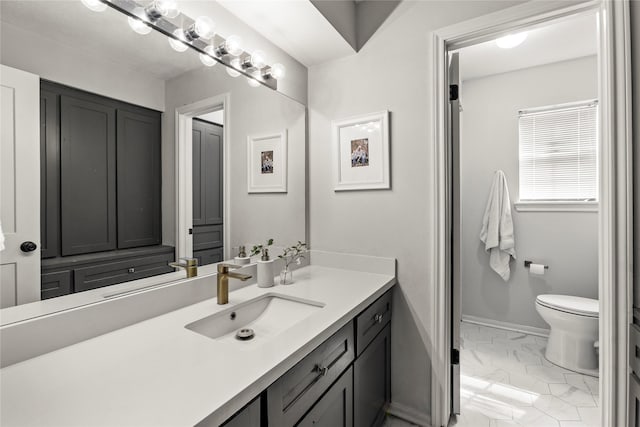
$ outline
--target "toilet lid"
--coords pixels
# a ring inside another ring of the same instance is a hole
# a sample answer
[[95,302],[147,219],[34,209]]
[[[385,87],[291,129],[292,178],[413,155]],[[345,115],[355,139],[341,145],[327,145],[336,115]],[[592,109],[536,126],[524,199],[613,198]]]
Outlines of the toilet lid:
[[544,294],[546,295],[539,295],[536,300],[539,303],[550,308],[585,316],[598,317],[599,313],[599,301],[594,299],[565,295]]

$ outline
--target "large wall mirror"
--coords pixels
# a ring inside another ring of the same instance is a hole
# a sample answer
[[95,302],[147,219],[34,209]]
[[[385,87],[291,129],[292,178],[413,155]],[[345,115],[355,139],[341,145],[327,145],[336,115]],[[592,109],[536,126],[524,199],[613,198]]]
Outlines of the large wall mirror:
[[[2,313],[6,314],[20,305],[43,300],[51,307],[62,309],[126,292],[131,284],[148,286],[180,279],[186,274],[167,265],[183,257],[196,257],[202,266],[234,258],[239,246],[262,242],[271,237],[281,247],[305,240],[306,110],[301,104],[266,86],[251,84],[245,76],[233,77],[225,65],[206,66],[191,48],[179,53],[170,46],[166,35],[153,31],[143,35],[131,30],[126,16],[110,7],[98,14],[88,9],[79,1],[0,1],[0,61],[2,67],[2,186],[1,221],[6,249],[0,252]],[[42,302],[34,304],[33,315],[48,312]]]

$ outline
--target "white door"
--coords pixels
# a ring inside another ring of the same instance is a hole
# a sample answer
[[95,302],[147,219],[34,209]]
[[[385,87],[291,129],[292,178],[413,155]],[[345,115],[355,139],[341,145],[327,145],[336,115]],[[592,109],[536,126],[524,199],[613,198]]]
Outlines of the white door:
[[451,413],[460,415],[460,332],[461,310],[460,253],[460,233],[461,229],[460,212],[460,166],[459,162],[460,124],[460,109],[459,90],[460,86],[459,75],[459,53],[453,53],[450,58],[449,71],[450,99],[450,136],[451,204],[449,208],[451,213],[451,244],[452,250],[451,281],[452,285],[451,300],[452,325],[451,330],[451,348],[452,402]]
[[39,76],[2,65],[0,66],[0,222],[5,239],[4,243],[5,249],[0,252],[0,307],[3,308],[40,300],[40,138],[39,119],[40,115]]

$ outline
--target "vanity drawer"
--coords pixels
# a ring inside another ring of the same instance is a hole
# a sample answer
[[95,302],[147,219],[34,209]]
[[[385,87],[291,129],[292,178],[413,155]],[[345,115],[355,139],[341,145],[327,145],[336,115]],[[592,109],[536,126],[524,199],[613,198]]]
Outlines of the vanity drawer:
[[223,246],[223,225],[207,225],[205,226],[197,226],[193,228],[193,250],[196,251],[206,249],[215,248]]
[[201,266],[209,264],[217,263],[223,261],[223,248],[217,248],[215,249],[201,250],[193,252],[193,258],[196,258],[198,261],[198,266]]
[[269,426],[287,427],[295,425],[329,387],[342,373],[354,359],[353,334],[353,323],[351,322],[323,343],[269,387],[267,391]]
[[392,290],[389,290],[360,314],[356,319],[356,354],[358,357],[371,341],[372,341],[391,319]]
[[50,298],[66,295],[72,293],[72,282],[71,277],[72,273],[69,269],[65,271],[42,273],[41,276],[41,299],[44,300]]
[[75,269],[74,272],[74,282],[75,292],[83,291],[156,275],[173,272],[173,268],[168,266],[168,263],[173,261],[173,254],[159,254],[153,256],[134,258],[122,260],[117,262],[103,263]]

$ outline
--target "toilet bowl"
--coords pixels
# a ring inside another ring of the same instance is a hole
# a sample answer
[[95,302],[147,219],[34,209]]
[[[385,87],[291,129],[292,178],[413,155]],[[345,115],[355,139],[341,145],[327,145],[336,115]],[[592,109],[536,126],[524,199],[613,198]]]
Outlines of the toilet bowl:
[[598,356],[594,345],[598,339],[598,328],[599,304],[598,300],[574,296],[545,294],[537,296],[535,304],[537,311],[550,327],[550,333],[545,354],[545,358],[552,363],[573,371],[597,375],[598,363]]

